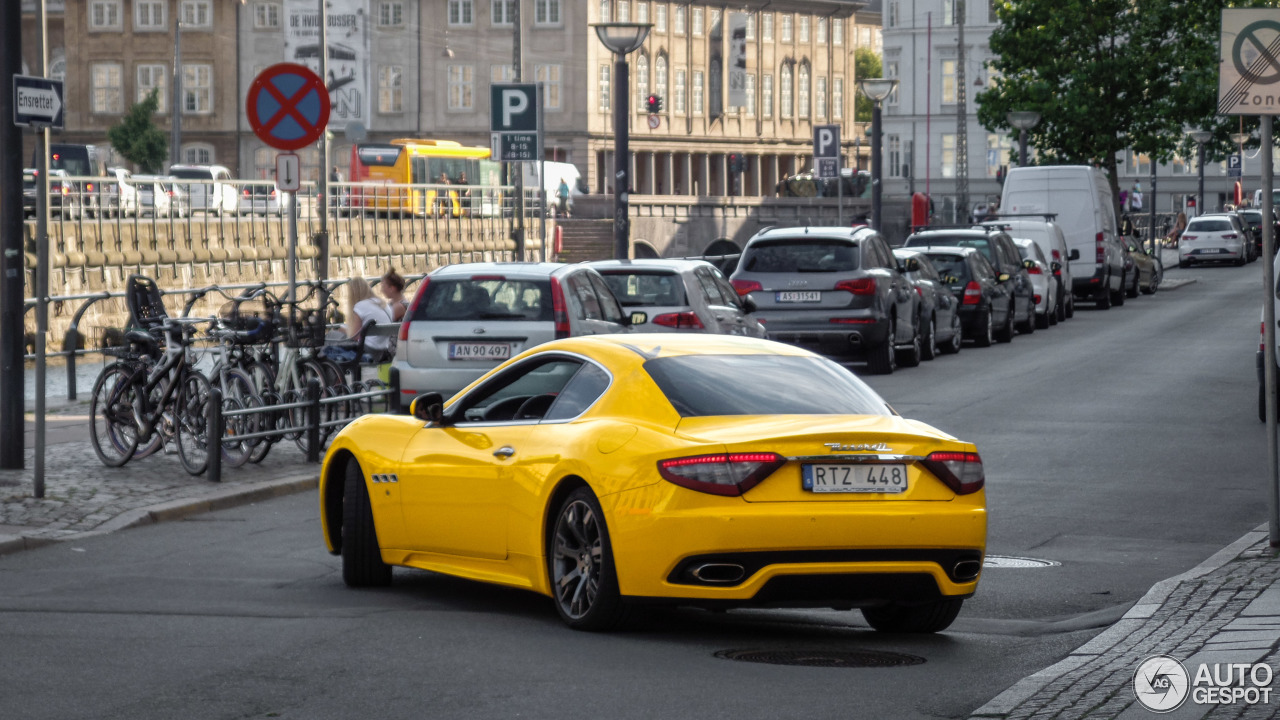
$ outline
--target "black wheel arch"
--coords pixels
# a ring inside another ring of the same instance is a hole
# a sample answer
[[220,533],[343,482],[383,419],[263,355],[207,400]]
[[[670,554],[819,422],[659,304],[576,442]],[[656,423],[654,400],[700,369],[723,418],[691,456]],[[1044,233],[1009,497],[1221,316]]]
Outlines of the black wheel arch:
[[340,556],[342,549],[342,524],[345,478],[348,462],[358,462],[349,450],[343,449],[337,451],[328,466],[325,478],[323,503],[322,504],[329,543],[332,547],[331,554]]

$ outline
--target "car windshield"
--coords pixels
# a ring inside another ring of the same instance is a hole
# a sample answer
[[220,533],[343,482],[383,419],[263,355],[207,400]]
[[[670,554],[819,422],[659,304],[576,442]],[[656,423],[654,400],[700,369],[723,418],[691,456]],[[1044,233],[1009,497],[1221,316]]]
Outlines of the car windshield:
[[1200,220],[1193,220],[1186,229],[1187,232],[1220,232],[1233,230],[1233,228],[1230,222],[1224,219],[1202,219]]
[[992,263],[996,262],[993,245],[987,237],[962,236],[930,235],[928,236],[913,236],[908,238],[905,244],[906,247],[919,246],[971,247],[978,250]]
[[515,321],[531,320],[551,322],[553,317],[549,280],[528,280],[497,278],[458,278],[454,279],[431,279],[425,290],[426,296],[415,312],[412,321],[458,321],[462,320]]
[[623,306],[681,306],[686,304],[683,282],[677,273],[666,271],[632,271],[624,272],[604,271],[602,275],[607,285]]
[[962,256],[938,253],[928,255],[939,274],[945,278],[949,276],[956,278],[958,282],[967,282],[970,278],[968,265]]
[[176,168],[171,170],[171,177],[182,179],[207,180],[212,180],[212,172],[208,170],[196,169],[182,169]]
[[747,248],[747,258],[743,266],[744,271],[756,273],[837,272],[850,272],[858,269],[858,247],[856,243],[839,240],[779,240],[762,241]]
[[846,369],[828,359],[810,356],[746,355],[689,355],[648,360],[643,366],[681,417],[796,414],[805,415],[890,415],[890,410],[878,395]]

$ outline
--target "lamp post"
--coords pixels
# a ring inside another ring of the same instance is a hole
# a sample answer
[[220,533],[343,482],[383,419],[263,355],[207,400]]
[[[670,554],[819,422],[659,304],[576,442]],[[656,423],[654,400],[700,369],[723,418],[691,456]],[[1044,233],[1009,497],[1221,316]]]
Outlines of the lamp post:
[[881,105],[897,85],[898,80],[890,78],[869,78],[858,81],[861,91],[873,101],[872,122],[872,152],[871,161],[872,183],[872,208],[871,227],[879,232],[881,226],[882,184],[882,148]]
[[1042,115],[1036,111],[1011,111],[1006,114],[1006,118],[1010,125],[1019,131],[1019,167],[1025,167],[1028,161],[1027,152],[1027,132],[1038,124]]
[[631,187],[629,153],[629,103],[630,95],[628,65],[625,57],[642,46],[652,26],[646,23],[601,23],[592,25],[601,43],[614,54],[614,124],[615,144],[613,185],[614,189],[614,225],[615,241],[614,254],[616,259],[627,259],[630,253],[628,193]]
[[1197,144],[1198,148],[1197,160],[1198,168],[1198,182],[1196,216],[1205,213],[1204,204],[1204,178],[1205,144],[1211,140],[1213,136],[1211,132],[1204,130],[1195,130],[1187,132],[1187,136]]

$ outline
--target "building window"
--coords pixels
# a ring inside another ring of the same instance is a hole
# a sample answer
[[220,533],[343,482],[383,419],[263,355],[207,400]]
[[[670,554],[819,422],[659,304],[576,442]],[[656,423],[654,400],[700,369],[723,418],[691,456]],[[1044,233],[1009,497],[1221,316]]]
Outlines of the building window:
[[210,165],[214,163],[215,157],[214,149],[212,145],[205,143],[190,143],[182,145],[181,152],[182,159],[185,164],[204,165]]
[[611,6],[611,0],[599,0],[599,22],[605,23],[610,22]]
[[808,64],[801,64],[799,68],[797,80],[797,114],[800,119],[808,119],[810,114],[810,109],[809,105],[810,97],[810,72]]
[[[260,148],[254,151],[254,164],[258,168],[260,176],[264,178],[269,177],[269,170],[274,170],[276,153],[272,148]],[[341,157],[339,154],[334,157]]]
[[816,42],[819,44],[825,44],[827,41],[827,20],[824,18],[819,18],[816,24]]
[[941,24],[945,26],[956,25],[956,11],[957,9],[955,0],[943,0],[942,7],[942,11]]
[[790,66],[784,64],[781,68],[780,73],[780,117],[784,119],[790,119],[793,114],[793,108],[794,98],[792,94],[793,90],[793,75]]
[[842,19],[832,19],[832,44],[838,46],[843,44],[844,38],[844,24]]
[[827,116],[827,110],[826,106],[827,98],[827,77],[820,75],[815,78],[815,108],[814,113],[816,118],[820,120],[825,120]]
[[97,63],[92,66],[92,111],[96,113],[113,114],[122,112],[122,69],[119,63]]
[[843,96],[844,82],[842,77],[833,78],[832,93],[832,115],[833,119],[840,120],[843,116]]
[[943,134],[941,138],[941,175],[945,178],[954,178],[956,175],[956,136],[953,134]]
[[91,31],[122,30],[121,15],[121,0],[94,0],[89,3],[88,26]]
[[491,66],[491,83],[508,83],[514,81],[514,66],[510,64],[495,64]]
[[762,75],[762,85],[761,96],[762,110],[761,115],[763,119],[771,119],[773,115],[773,77],[769,74]]
[[165,11],[166,5],[158,0],[135,0],[134,6],[135,14],[135,30],[141,32],[166,31]]
[[902,166],[901,140],[899,135],[887,135],[888,162],[887,175],[890,177],[903,177]]
[[448,5],[448,24],[452,26],[469,26],[473,25],[473,0],[449,0]]
[[896,27],[899,22],[899,0],[889,0],[887,6],[885,25],[887,27]]
[[513,25],[514,21],[515,7],[514,8],[515,0],[492,0],[491,9],[491,24],[494,26],[502,26],[509,27]]
[[280,28],[281,7],[279,3],[265,3],[256,3],[254,7],[254,28],[271,30]]
[[474,107],[474,68],[470,65],[449,65],[447,69],[448,97],[448,110],[453,111],[471,111]]
[[957,66],[956,60],[941,60],[941,103],[946,104],[953,104],[957,102],[956,72]]
[[780,16],[781,34],[781,42],[789,43],[793,41],[793,16],[790,14],[784,14]]
[[989,24],[998,24],[998,17],[997,17],[995,0],[988,0],[987,11],[987,20]]
[[693,72],[693,86],[692,103],[693,115],[700,116],[704,113],[704,73],[698,69]]
[[55,57],[50,64],[49,77],[56,80],[61,80],[65,81],[66,73],[66,61],[65,57]]
[[[884,77],[894,79],[899,78],[899,61],[893,61],[884,63]],[[899,95],[900,84],[896,84],[886,99],[886,105],[896,107],[899,103]]]
[[655,94],[666,99],[668,87],[668,71],[667,60],[665,56],[659,55],[655,61]]
[[212,65],[200,64],[183,64],[182,100],[183,114],[207,114],[212,112]]
[[598,71],[598,110],[602,113],[607,113],[610,109],[610,65],[600,65]]
[[756,78],[754,74],[747,73],[745,77],[745,83],[744,90],[746,103],[745,108],[745,114],[749,117],[754,117],[756,113]]
[[756,13],[751,13],[747,15],[746,28],[746,32],[745,36],[747,41],[752,41],[756,40]]
[[399,113],[403,112],[403,66],[388,65],[379,68],[379,98],[378,105],[380,113],[387,114]]
[[702,8],[692,8],[692,34],[699,37],[703,36],[705,31],[704,22],[704,14]]
[[647,2],[638,2],[636,5],[636,22],[642,24],[649,23],[649,6]]
[[810,18],[807,16],[803,16],[799,18],[799,42],[804,43],[808,43],[810,40]]
[[[1009,165],[1012,146],[1012,140],[1006,136],[994,134],[989,134],[987,138],[987,177],[992,178],[996,177],[1001,166]],[[1143,162],[1140,174],[1144,176],[1149,173],[1149,166],[1145,162],[1148,156],[1141,156]],[[1137,156],[1130,152],[1131,161]],[[1132,164],[1129,169],[1133,170]]]
[[656,4],[654,14],[654,23],[656,32],[667,33],[667,18],[668,14],[666,4]]
[[535,65],[535,81],[543,83],[544,101],[543,100],[544,109],[557,111],[561,109],[562,73],[562,66],[558,64],[552,65]]
[[377,23],[379,27],[404,27],[404,6],[403,2],[381,2],[378,6],[378,10]]
[[679,35],[684,35],[686,30],[685,19],[685,6],[678,6],[674,8],[673,29],[674,34]]
[[761,30],[762,40],[768,42],[773,41],[773,13],[764,13],[762,16],[762,25]]
[[630,22],[630,5],[629,0],[617,0],[617,5],[616,22]]
[[212,26],[212,5],[210,0],[183,0],[181,8],[181,23],[184,28],[206,28]]
[[647,98],[649,94],[649,66],[648,57],[642,53],[636,58],[636,82],[637,102],[636,104],[637,112],[643,114],[647,112]]
[[686,71],[682,69],[675,70],[675,90],[673,99],[674,113],[677,115],[684,115],[686,111]]
[[163,114],[167,112],[168,103],[167,92],[168,68],[162,64],[143,64],[137,66],[137,103],[145,100],[152,90],[157,90],[158,113]]
[[561,24],[561,0],[535,0],[535,24],[543,26],[557,26]]

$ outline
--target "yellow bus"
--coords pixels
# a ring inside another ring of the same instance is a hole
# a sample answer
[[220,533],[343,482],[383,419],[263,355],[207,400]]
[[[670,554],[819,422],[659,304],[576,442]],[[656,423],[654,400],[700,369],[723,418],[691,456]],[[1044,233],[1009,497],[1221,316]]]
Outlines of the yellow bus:
[[[497,191],[500,181],[500,165],[490,159],[490,148],[464,146],[455,141],[399,138],[386,143],[359,143],[352,146],[349,181],[365,185],[352,187],[351,202],[352,207],[383,211],[442,216],[494,215],[499,213],[501,199]],[[375,184],[385,184],[386,188],[370,187]]]

